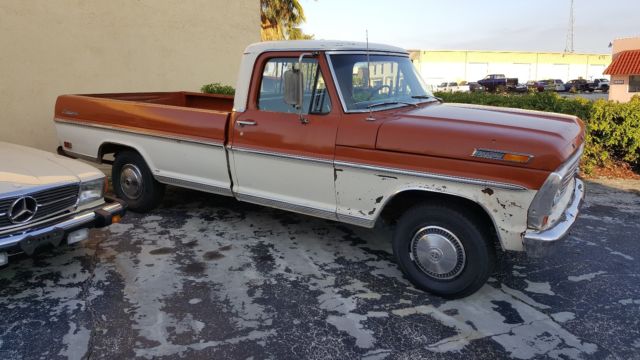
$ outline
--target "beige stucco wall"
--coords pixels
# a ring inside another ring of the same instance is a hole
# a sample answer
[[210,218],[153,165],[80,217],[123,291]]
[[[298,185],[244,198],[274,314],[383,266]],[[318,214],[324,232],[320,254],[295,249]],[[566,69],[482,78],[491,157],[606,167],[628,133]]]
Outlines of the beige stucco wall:
[[0,5],[0,140],[15,142],[53,151],[57,145],[52,119],[54,103],[57,95],[67,93],[86,93],[140,91],[198,90],[202,84],[216,81],[234,85],[242,51],[249,43],[260,41],[259,6],[258,0],[30,0],[1,0]]

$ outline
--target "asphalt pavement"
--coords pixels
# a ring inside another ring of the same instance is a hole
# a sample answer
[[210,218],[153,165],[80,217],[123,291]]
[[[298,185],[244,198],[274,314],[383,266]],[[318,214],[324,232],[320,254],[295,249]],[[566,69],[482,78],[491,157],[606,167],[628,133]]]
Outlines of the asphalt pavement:
[[370,230],[243,203],[231,199],[180,189],[170,189],[160,209],[145,215],[129,213],[122,222],[104,230],[93,230],[89,241],[76,246],[60,248],[33,258],[19,257],[0,270],[0,359],[113,358],[270,359],[448,359],[475,358],[640,359],[640,182],[611,181],[603,183],[588,182],[585,206],[571,235],[549,257],[534,260],[516,252],[500,255],[494,277],[477,293],[465,299],[449,301],[416,290],[403,278],[390,253],[391,229],[381,226]]

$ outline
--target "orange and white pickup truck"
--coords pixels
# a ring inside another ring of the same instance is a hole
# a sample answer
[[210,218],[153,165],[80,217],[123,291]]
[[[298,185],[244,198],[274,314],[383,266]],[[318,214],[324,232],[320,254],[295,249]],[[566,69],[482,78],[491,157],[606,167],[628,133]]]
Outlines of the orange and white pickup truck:
[[388,45],[324,41],[289,41],[252,44],[244,51],[234,97],[186,92],[63,95],[58,98],[54,114],[61,152],[73,157],[111,163],[115,193],[134,211],[149,211],[159,204],[166,184],[229,196],[245,201],[371,228],[382,218],[395,226],[392,246],[399,266],[409,280],[419,288],[450,298],[466,296],[481,288],[492,272],[497,244],[506,251],[526,251],[535,256],[547,253],[550,245],[566,235],[576,219],[585,188],[576,176],[584,140],[584,124],[575,116],[501,108],[443,103],[428,92],[405,50]]

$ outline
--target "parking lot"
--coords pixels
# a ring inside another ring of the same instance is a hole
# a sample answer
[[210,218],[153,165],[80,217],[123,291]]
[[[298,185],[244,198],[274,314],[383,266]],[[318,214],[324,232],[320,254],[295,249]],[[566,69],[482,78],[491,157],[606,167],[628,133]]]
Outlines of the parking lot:
[[584,208],[574,231],[547,259],[531,259],[522,254],[500,255],[496,272],[486,287],[467,299],[448,301],[415,290],[402,276],[390,255],[390,229],[383,227],[369,230],[237,202],[231,199],[180,189],[170,189],[161,208],[147,215],[130,213],[121,224],[93,232],[89,242],[31,258],[12,259],[11,264],[0,271],[0,358],[210,358],[340,359],[423,358],[455,359],[462,358],[552,358],[565,359],[638,358],[640,353],[640,218],[640,182],[612,181],[601,183],[588,182]]

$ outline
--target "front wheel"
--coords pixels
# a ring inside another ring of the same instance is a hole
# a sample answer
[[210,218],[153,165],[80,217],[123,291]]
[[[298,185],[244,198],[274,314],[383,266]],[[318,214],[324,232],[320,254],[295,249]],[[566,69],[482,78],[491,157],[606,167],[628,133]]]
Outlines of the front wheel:
[[456,208],[440,205],[419,205],[407,211],[398,222],[393,241],[394,254],[401,270],[413,285],[421,289],[446,298],[460,298],[472,294],[485,284],[492,272],[495,262],[495,250],[491,241],[490,233],[474,216]]
[[147,212],[155,208],[161,201],[164,194],[165,186],[155,180],[149,168],[141,155],[133,151],[125,151],[117,154],[112,167],[112,180],[115,194],[119,198],[126,201],[129,209],[136,212]]

